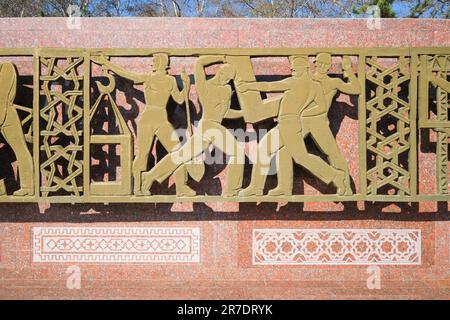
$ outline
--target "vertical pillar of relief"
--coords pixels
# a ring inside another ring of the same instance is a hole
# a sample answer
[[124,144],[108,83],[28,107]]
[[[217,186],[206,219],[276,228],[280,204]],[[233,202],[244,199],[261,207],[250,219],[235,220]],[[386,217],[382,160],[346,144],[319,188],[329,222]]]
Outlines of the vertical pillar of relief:
[[359,132],[358,139],[359,161],[359,193],[364,196],[368,194],[367,185],[367,154],[366,143],[367,135],[366,118],[367,114],[366,107],[366,54],[365,52],[359,55],[358,60],[358,80],[360,81],[361,91],[358,102],[358,116]]
[[367,109],[366,114],[367,138],[367,181],[368,185],[367,192],[369,196],[383,196],[387,195],[410,196],[411,192],[410,181],[411,177],[409,164],[411,147],[411,136],[416,133],[411,131],[411,122],[414,115],[411,111],[410,96],[411,77],[410,70],[410,57],[401,55],[397,58],[370,56],[366,58],[366,85],[369,89],[365,95]]
[[91,71],[90,54],[87,52],[85,52],[83,58],[84,59],[83,66],[83,107],[83,129],[84,133],[83,138],[83,161],[84,165],[83,172],[83,189],[85,197],[89,197],[90,193],[90,131],[90,83]]
[[410,106],[410,112],[409,116],[410,120],[410,149],[408,157],[408,168],[410,175],[409,183],[410,191],[410,195],[415,198],[418,194],[418,97],[419,75],[419,56],[416,54],[412,54],[411,57],[409,69],[411,75],[408,90],[408,94]]
[[60,55],[55,51],[41,52],[39,59],[39,149],[40,193],[40,197],[61,196],[73,196],[78,197],[83,194],[83,91],[84,86],[83,65],[84,57],[75,53],[71,55]]
[[[443,88],[441,83],[446,83],[447,79],[447,75],[450,68],[450,56],[441,54],[431,55],[421,55],[421,67],[420,106],[420,117],[419,122],[422,127],[429,128],[436,132],[436,193],[440,195],[447,195],[449,190],[448,185],[448,141],[449,137],[448,98],[448,88]],[[430,98],[428,94],[430,88],[435,94]],[[435,106],[437,110],[431,111],[430,106]],[[431,117],[432,112],[436,115]],[[437,82],[439,79],[440,83]]]
[[33,121],[33,155],[34,177],[34,185],[35,191],[34,193],[37,198],[40,194],[40,183],[41,179],[40,164],[39,156],[40,152],[40,130],[39,121],[40,115],[39,111],[40,107],[40,59],[39,55],[40,51],[36,49],[33,56]]
[[[437,133],[437,144],[436,149],[437,155],[437,159],[436,163],[437,167],[437,179],[438,193],[443,194],[448,194],[448,131],[444,130],[439,130]],[[439,122],[444,122],[448,121],[448,93],[444,90],[438,86],[436,95],[437,103],[437,114]],[[444,66],[442,73],[445,77],[446,81],[447,70]]]

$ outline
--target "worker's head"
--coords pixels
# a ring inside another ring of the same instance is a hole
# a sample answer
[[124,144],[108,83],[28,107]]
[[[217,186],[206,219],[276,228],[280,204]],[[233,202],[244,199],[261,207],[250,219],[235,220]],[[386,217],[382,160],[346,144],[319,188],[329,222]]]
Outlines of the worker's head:
[[317,55],[315,63],[317,72],[321,73],[322,74],[326,74],[329,70],[331,66],[332,60],[331,55],[328,53],[321,53]]
[[219,83],[223,85],[228,83],[230,80],[234,79],[235,75],[236,72],[234,67],[230,64],[226,63],[228,64],[223,64],[219,69],[216,75],[217,79],[218,79]]
[[300,56],[293,56],[289,57],[289,59],[291,66],[291,70],[293,75],[297,74],[301,74],[306,73],[309,67],[309,61],[308,56],[302,55]]
[[163,53],[157,53],[153,55],[153,71],[166,71],[169,67],[169,57],[167,54]]

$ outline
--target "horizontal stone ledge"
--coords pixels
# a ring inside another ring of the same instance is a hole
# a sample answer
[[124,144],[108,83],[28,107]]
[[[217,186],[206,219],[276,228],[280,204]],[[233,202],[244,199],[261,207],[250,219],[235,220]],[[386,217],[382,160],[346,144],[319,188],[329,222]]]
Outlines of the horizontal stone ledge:
[[210,202],[235,202],[239,203],[280,202],[351,202],[357,201],[376,202],[419,202],[426,201],[447,202],[450,196],[443,194],[417,195],[413,197],[409,196],[382,195],[370,196],[359,195],[347,196],[342,196],[330,194],[306,195],[304,194],[288,196],[271,196],[265,195],[261,196],[237,197],[223,197],[219,195],[210,195],[187,197],[172,195],[162,195],[161,194],[148,196],[115,196],[111,195],[107,196],[82,196],[78,197],[72,196],[39,197],[30,197],[26,198],[10,196],[0,196],[0,203],[10,202],[19,203],[34,203],[38,202],[49,203],[70,203],[74,204],[81,203],[144,203],[187,203]]

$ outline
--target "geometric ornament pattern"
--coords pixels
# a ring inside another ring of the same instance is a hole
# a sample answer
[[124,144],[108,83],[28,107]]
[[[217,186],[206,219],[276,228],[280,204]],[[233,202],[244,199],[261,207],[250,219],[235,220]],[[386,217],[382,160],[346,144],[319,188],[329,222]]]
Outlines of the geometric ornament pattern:
[[258,265],[417,265],[421,263],[421,231],[406,229],[253,229],[253,264]]
[[63,192],[67,195],[81,196],[82,190],[82,181],[83,169],[82,165],[83,145],[83,77],[78,70],[83,62],[83,57],[53,58],[40,57],[40,63],[41,73],[40,78],[40,137],[40,171],[42,176],[40,191],[45,198],[51,192]]
[[[449,121],[449,93],[445,90],[438,86],[439,87],[434,88],[436,95],[436,116],[438,123],[447,123],[446,129],[444,126],[436,126],[433,128],[436,132],[437,137],[436,148],[436,184],[437,192],[441,194],[448,194],[449,188],[449,172],[448,167],[449,163],[448,158],[449,151],[448,148],[450,136]],[[450,55],[435,55],[427,57],[428,69],[432,72],[436,73],[436,76],[446,81],[450,70]]]
[[411,122],[410,116],[411,110],[408,95],[409,90],[410,74],[409,66],[410,58],[404,57],[397,58],[390,65],[382,64],[377,57],[367,57],[366,62],[366,82],[368,88],[375,88],[366,93],[366,104],[367,108],[366,119],[367,145],[367,191],[369,195],[389,194],[394,195],[411,195],[410,176],[408,165],[408,158],[410,150]]
[[117,263],[198,263],[200,259],[200,228],[142,227],[33,227],[33,262],[40,262]]

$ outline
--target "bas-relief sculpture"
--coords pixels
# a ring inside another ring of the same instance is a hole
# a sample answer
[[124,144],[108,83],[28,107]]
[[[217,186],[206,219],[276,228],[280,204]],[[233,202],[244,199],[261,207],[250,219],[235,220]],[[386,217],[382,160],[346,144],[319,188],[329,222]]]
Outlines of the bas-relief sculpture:
[[[157,51],[147,54],[137,52],[136,56],[151,56],[153,72],[133,72],[111,61],[110,57],[133,55],[116,53],[114,49],[101,51],[80,50],[78,54],[63,50],[37,50],[33,51],[35,93],[33,109],[33,148],[28,148],[20,120],[14,106],[17,84],[17,73],[12,62],[0,65],[0,131],[17,158],[20,187],[12,196],[4,196],[2,201],[36,201],[43,200],[65,202],[147,202],[205,201],[211,196],[199,195],[188,184],[190,178],[205,184],[205,163],[198,159],[212,146],[226,154],[227,181],[218,200],[229,201],[418,201],[425,200],[448,201],[447,173],[449,128],[448,113],[448,96],[450,85],[447,79],[450,69],[449,54],[440,48],[411,54],[410,50],[389,54],[389,50],[370,52],[359,50],[340,53],[338,49],[327,52],[318,50],[271,54],[266,56],[285,56],[289,61],[292,74],[281,80],[257,81],[252,66],[251,57],[264,55],[264,49],[245,54],[246,48],[239,51],[216,50],[221,54]],[[352,189],[349,166],[330,128],[329,111],[338,93],[358,98],[359,144],[359,187]],[[430,195],[420,195],[417,186],[417,128],[432,128],[438,133],[437,162],[437,193]],[[264,135],[258,137],[257,155],[251,164],[251,178],[248,186],[242,185],[246,160],[244,143],[235,137],[224,123],[223,119],[239,119],[252,124],[272,118],[277,124]],[[135,141],[115,99],[116,81],[120,78],[142,85],[145,106],[136,125]],[[93,181],[91,149],[95,145],[118,145],[121,171],[118,181]],[[311,196],[293,194],[294,173],[294,164],[308,170],[319,184],[335,186],[335,194]],[[116,121],[117,133],[100,135],[95,125],[95,114],[106,104]],[[195,56],[192,76],[183,70],[180,74],[181,84],[169,72],[171,56]],[[171,100],[178,105],[174,112],[184,109],[188,134],[184,143],[168,116],[168,105]],[[191,88],[195,88],[201,109],[201,120],[193,127],[191,122],[189,96]],[[265,195],[264,190],[272,158],[276,158],[277,186]],[[166,194],[163,187],[156,193],[151,191],[154,183],[162,183],[172,175],[177,196]],[[149,165],[149,155],[157,140],[168,153],[153,165]],[[429,90],[437,92],[437,120],[429,118]],[[309,153],[305,141],[309,136],[323,156]],[[101,68],[103,81],[91,81],[93,64]],[[334,60],[343,67],[339,75],[329,74]],[[382,129],[387,118],[394,121],[395,133]],[[62,80],[69,89],[55,90],[54,83]],[[205,68],[213,65],[217,68],[214,75],[208,76]],[[239,102],[238,108],[231,107],[234,94]],[[59,160],[68,164],[61,170]],[[278,94],[263,99],[266,93]],[[384,57],[390,58],[389,63],[382,63]],[[3,180],[0,190],[6,192]]]
[[[234,110],[230,108],[231,102],[232,90],[229,82],[234,79],[236,75],[235,66],[227,62],[225,56],[203,56],[196,59],[195,72],[194,76],[198,97],[202,107],[202,117],[198,124],[198,130],[188,140],[184,146],[174,154],[168,154],[147,173],[143,173],[143,189],[148,190],[155,180],[161,182],[165,179],[180,166],[196,157],[211,145],[211,144],[223,151],[229,158],[227,175],[228,181],[226,189],[222,194],[225,197],[230,197],[237,196],[241,189],[244,170],[244,152],[241,145],[239,145],[234,136],[222,125],[222,121],[226,118],[233,119],[242,117],[242,111]],[[221,66],[216,75],[207,81],[204,69],[206,66],[220,62]]]
[[[189,78],[184,74],[183,77],[183,91],[179,91],[175,78],[167,73],[169,66],[169,58],[167,54],[155,54],[153,57],[153,74],[141,74],[130,72],[120,67],[109,62],[105,57],[93,58],[92,61],[101,65],[117,74],[130,80],[137,84],[143,84],[146,107],[137,125],[137,153],[134,159],[133,164],[134,194],[140,195],[147,191],[142,189],[141,175],[146,168],[151,148],[156,137],[168,152],[172,152],[181,148],[180,141],[173,138],[177,136],[176,131],[172,125],[168,120],[166,107],[170,96],[180,105],[184,103],[190,86]],[[178,195],[189,196],[195,195],[195,191],[186,185],[187,179],[187,174],[186,167],[183,165],[169,173],[174,175]]]
[[14,196],[22,197],[25,196],[32,196],[34,193],[33,168],[33,161],[30,153],[27,147],[26,142],[21,123],[16,111],[14,103],[17,87],[17,73],[15,67],[12,63],[0,63],[0,131],[6,141],[13,150],[17,160],[20,179],[20,189],[14,192]]
[[[317,70],[313,75],[309,69],[308,56],[290,57],[292,73],[292,77],[276,82],[258,82],[238,84],[237,89],[243,91],[249,90],[262,91],[280,91],[284,93],[277,116],[278,124],[270,133],[263,137],[260,143],[260,153],[267,151],[267,158],[278,152],[278,177],[279,185],[268,193],[272,195],[291,195],[293,175],[292,160],[306,169],[326,184],[332,183],[336,186],[338,195],[351,195],[350,178],[347,163],[340,151],[329,127],[328,112],[337,90],[350,94],[359,94],[361,90],[358,80],[351,71],[351,62],[348,57],[344,57],[343,65],[344,75],[349,77],[350,81],[346,84],[341,79],[328,77],[327,73],[332,63],[331,55],[327,53],[320,53],[316,60]],[[260,163],[253,164],[251,185],[241,192],[240,196],[262,195],[266,174],[262,169]],[[319,157],[311,154],[307,151],[304,139],[309,133],[316,143],[329,159],[330,165]],[[273,138],[281,140],[276,150],[272,150],[265,144]]]

